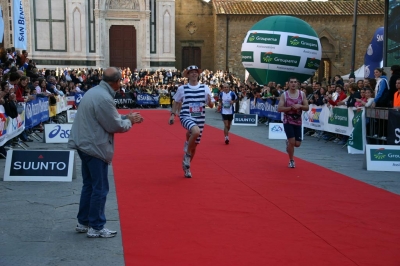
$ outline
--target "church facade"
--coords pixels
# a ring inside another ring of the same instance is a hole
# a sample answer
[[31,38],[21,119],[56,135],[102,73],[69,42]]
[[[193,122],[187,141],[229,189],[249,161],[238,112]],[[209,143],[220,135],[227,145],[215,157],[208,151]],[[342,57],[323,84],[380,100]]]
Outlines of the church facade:
[[[34,0],[23,0],[28,40],[27,49],[30,58],[42,67],[103,67],[111,65],[122,67],[139,68],[145,69],[175,66],[175,0],[169,0]],[[12,1],[2,0],[1,3],[5,25],[4,47],[13,47],[12,17]]]

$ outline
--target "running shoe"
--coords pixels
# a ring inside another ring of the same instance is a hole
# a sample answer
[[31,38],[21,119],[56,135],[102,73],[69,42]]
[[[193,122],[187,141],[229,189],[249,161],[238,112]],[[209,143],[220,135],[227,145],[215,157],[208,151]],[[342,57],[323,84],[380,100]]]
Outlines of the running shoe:
[[184,152],[187,153],[188,147],[188,141],[185,141],[184,146]]
[[225,144],[229,144],[229,137],[227,136],[225,136]]
[[294,160],[290,160],[289,163],[288,167],[291,168],[295,168],[295,164]]
[[186,170],[190,168],[191,155],[190,155],[186,153],[184,155],[182,164],[183,170]]
[[90,228],[86,225],[85,225],[78,223],[75,229],[78,233],[87,233],[89,229]]
[[191,171],[190,173],[190,169],[187,169],[183,172],[185,172],[184,175],[186,178],[191,178],[192,176]]
[[117,233],[117,231],[113,231],[106,228],[104,228],[100,230],[96,230],[90,227],[87,233],[87,237],[90,238],[108,238],[115,237]]

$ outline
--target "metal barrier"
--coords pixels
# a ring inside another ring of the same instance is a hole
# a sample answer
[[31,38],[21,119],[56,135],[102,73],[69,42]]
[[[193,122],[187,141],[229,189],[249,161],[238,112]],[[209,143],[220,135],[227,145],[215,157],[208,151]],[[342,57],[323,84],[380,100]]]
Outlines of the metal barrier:
[[388,122],[389,108],[366,108],[366,136],[368,144],[387,144],[387,130]]

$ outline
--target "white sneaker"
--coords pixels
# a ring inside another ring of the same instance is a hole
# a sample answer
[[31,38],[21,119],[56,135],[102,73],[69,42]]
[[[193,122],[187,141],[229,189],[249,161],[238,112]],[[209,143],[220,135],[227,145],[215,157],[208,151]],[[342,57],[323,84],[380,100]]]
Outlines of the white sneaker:
[[333,143],[337,143],[341,140],[338,138],[337,138],[333,140]]
[[288,167],[291,168],[295,168],[295,164],[294,160],[290,160],[289,163]]
[[81,223],[78,223],[75,229],[78,233],[87,233],[89,228],[88,226],[80,224]]
[[229,144],[229,136],[225,136],[225,144]]
[[190,168],[190,166],[191,156],[189,154],[185,153],[184,155],[182,164],[183,170],[186,170]]
[[184,175],[186,178],[191,178],[192,176],[191,171],[190,173],[190,169],[186,169]]
[[317,133],[312,134],[314,135],[310,135],[313,137],[319,137],[319,134]]
[[90,227],[87,233],[87,237],[90,238],[108,238],[115,237],[117,233],[117,231],[113,231],[106,228],[104,228],[100,230],[96,230]]
[[184,146],[184,152],[187,153],[188,147],[188,141],[185,141]]

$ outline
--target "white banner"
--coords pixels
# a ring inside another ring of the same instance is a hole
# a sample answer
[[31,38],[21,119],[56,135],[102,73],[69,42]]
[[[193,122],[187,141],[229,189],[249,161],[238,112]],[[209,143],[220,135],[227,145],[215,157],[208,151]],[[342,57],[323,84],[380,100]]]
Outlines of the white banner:
[[70,131],[72,127],[72,124],[45,124],[44,131],[45,143],[68,143],[68,140],[70,135]]
[[284,130],[284,128],[283,123],[269,123],[269,139],[287,139],[286,134]]
[[14,38],[14,47],[18,49],[25,50],[27,49],[27,34],[25,20],[25,15],[24,13],[22,0],[13,0],[13,16]]
[[12,139],[22,133],[25,128],[25,111],[24,111],[15,118],[13,119],[9,117],[5,114],[5,111],[3,105],[0,105],[0,145],[2,146],[8,141]]
[[67,122],[72,124],[74,121],[77,111],[78,110],[67,110]]
[[302,118],[303,126],[312,129],[325,131],[338,134],[350,136],[353,130],[352,120],[354,116],[354,112],[350,109],[345,106],[332,107],[322,106],[310,105],[309,111],[303,113]]
[[392,145],[366,145],[366,149],[367,169],[369,171],[395,171],[400,172],[400,146]]
[[4,26],[3,13],[1,5],[0,7],[0,40],[1,44],[3,42],[4,32]]

